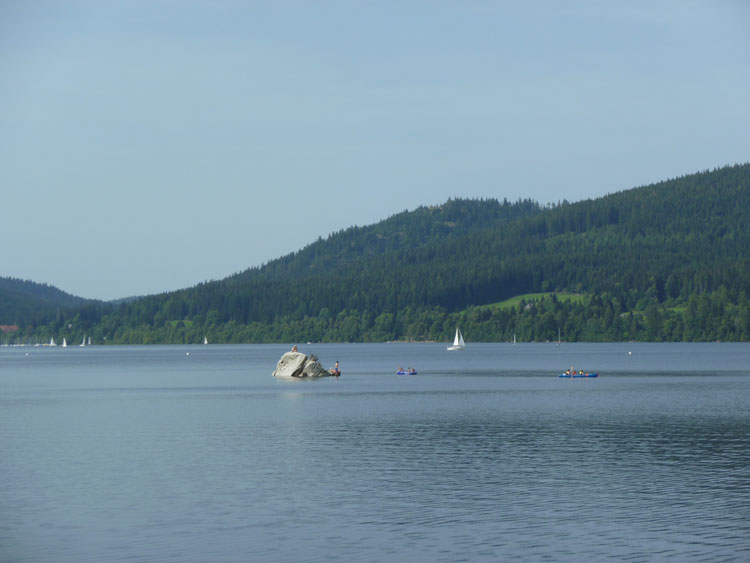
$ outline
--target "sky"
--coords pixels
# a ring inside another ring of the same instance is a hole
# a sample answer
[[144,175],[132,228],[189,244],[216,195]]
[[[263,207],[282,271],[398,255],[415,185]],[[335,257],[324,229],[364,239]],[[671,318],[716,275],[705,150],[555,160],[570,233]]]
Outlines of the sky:
[[105,300],[176,290],[259,266],[350,226],[373,224],[396,213],[457,198],[533,199],[543,204],[588,199],[750,159],[750,4],[743,0],[525,1],[419,1],[69,0],[0,0],[0,275],[49,284],[78,296]]

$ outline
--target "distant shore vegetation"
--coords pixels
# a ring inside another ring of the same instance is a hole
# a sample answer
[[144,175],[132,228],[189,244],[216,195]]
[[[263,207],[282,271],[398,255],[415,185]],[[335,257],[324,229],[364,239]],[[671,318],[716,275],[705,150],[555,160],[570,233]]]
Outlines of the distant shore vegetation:
[[[407,308],[397,313],[363,314],[356,311],[342,311],[334,316],[323,311],[320,316],[297,319],[280,317],[271,323],[210,323],[200,314],[196,318],[168,321],[162,326],[115,326],[103,334],[101,329],[108,326],[106,317],[102,325],[91,328],[86,334],[97,344],[199,344],[206,338],[212,343],[341,342],[373,342],[404,341],[421,342],[450,341],[457,325],[468,340],[476,342],[539,342],[561,340],[568,342],[606,342],[629,341],[669,342],[692,341],[750,341],[750,303],[745,293],[733,304],[726,290],[715,292],[692,296],[681,306],[675,301],[658,302],[655,298],[639,299],[632,309],[612,295],[589,295],[547,292],[520,295],[496,304],[473,306],[459,312],[450,313],[439,307],[416,310]],[[4,334],[5,343],[61,341],[66,335],[69,343],[81,342],[85,332],[74,327],[79,323],[71,322],[15,331]]]

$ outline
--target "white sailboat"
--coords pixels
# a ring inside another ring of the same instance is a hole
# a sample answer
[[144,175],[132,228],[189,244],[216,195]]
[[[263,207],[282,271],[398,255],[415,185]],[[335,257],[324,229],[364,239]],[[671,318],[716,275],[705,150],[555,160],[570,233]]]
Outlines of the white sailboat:
[[448,347],[447,350],[451,351],[458,350],[465,350],[465,344],[463,336],[460,330],[457,327],[456,332],[454,339],[453,345]]
[[54,337],[52,337],[50,341],[49,346],[52,347],[57,346],[57,345],[54,340]]
[[78,346],[83,347],[86,345],[86,337],[84,334],[81,344]]
[[206,336],[204,336],[204,340],[203,343],[204,345],[208,344],[208,341]]
[[91,345],[91,339],[89,335],[88,339],[87,343],[89,344],[87,345]]
[[67,344],[65,336],[63,339],[62,347],[67,347]]

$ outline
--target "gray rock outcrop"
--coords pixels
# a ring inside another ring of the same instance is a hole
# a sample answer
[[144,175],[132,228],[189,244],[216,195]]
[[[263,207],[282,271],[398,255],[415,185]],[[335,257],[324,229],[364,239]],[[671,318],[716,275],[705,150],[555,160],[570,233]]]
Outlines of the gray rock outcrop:
[[327,371],[314,356],[308,356],[300,352],[295,352],[291,351],[284,354],[279,361],[272,377],[289,378],[316,378],[329,376],[333,375]]

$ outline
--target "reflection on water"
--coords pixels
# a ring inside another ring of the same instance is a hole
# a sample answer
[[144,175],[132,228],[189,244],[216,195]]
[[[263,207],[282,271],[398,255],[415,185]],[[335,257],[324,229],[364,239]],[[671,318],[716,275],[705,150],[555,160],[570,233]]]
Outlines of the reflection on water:
[[[720,347],[721,357],[710,357],[711,347],[683,348],[667,369],[649,371],[630,362],[622,347],[568,346],[564,354],[549,346],[521,361],[505,346],[484,346],[479,352],[449,359],[425,345],[320,346],[322,360],[341,360],[345,377],[314,382],[278,382],[269,376],[284,347],[211,347],[211,351],[167,347],[156,349],[126,348],[84,356],[46,356],[28,361],[0,352],[0,472],[4,477],[0,494],[2,559],[44,561],[249,561],[476,561],[519,560],[744,561],[750,559],[750,381],[745,347]],[[599,380],[559,380],[554,375],[562,361],[608,366]],[[408,363],[419,366],[420,376],[395,376],[390,367]],[[636,352],[658,356],[658,345]],[[723,368],[703,372],[711,362]]]

